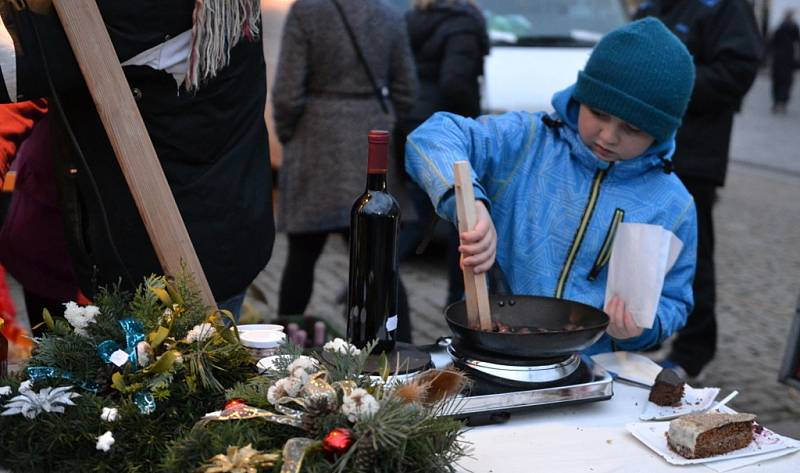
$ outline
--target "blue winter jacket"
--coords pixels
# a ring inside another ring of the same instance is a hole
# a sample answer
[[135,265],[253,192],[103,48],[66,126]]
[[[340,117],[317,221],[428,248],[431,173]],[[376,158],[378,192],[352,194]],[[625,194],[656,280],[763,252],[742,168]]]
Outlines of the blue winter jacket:
[[[550,118],[562,120],[563,126],[548,125],[543,120],[548,114],[520,112],[470,119],[447,113],[437,113],[411,134],[406,145],[406,168],[415,181],[428,193],[439,215],[452,222],[456,221],[452,165],[455,161],[470,160],[476,197],[487,202],[498,234],[497,259],[514,293],[560,297],[603,308],[611,242],[619,222],[657,224],[674,233],[684,244],[678,259],[666,276],[653,327],[636,338],[614,341],[620,350],[640,350],[662,341],[684,325],[692,307],[692,286],[696,257],[696,213],[693,199],[674,173],[665,173],[665,166],[674,151],[674,136],[665,142],[655,143],[641,157],[611,164],[596,157],[582,142],[577,131],[578,104],[572,97],[573,86],[554,95],[552,103],[556,112]],[[611,337],[605,335],[585,353],[590,354],[612,350]]]

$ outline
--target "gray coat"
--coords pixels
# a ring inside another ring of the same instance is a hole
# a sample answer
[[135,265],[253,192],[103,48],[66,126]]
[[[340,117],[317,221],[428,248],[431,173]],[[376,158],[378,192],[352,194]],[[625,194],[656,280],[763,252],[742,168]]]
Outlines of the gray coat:
[[[299,0],[291,7],[285,24],[275,82],[272,90],[274,119],[278,136],[284,147],[284,159],[280,170],[278,220],[278,230],[294,233],[335,231],[349,228],[349,214],[353,201],[365,190],[367,163],[367,134],[370,129],[392,130],[396,114],[408,113],[415,99],[416,74],[403,20],[379,0],[339,0],[351,27],[377,81],[388,86],[394,110],[390,116],[383,113],[363,66],[359,61],[340,16],[331,0]],[[413,211],[402,190],[400,169],[397,163],[389,163],[389,190],[399,201],[405,218]]]

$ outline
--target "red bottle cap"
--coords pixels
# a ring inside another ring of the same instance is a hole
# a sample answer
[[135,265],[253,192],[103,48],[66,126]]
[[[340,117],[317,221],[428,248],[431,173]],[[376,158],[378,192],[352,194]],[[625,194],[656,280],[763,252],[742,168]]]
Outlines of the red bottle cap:
[[388,153],[388,148],[390,137],[388,131],[380,130],[371,130],[368,135],[369,148],[368,161],[368,173],[372,174],[377,173],[386,173],[387,169]]

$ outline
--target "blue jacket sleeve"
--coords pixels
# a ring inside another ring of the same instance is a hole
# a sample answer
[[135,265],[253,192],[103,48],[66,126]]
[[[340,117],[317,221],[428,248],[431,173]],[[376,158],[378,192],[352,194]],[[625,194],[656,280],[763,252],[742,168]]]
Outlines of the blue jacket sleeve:
[[666,276],[653,327],[644,331],[642,335],[632,339],[617,341],[617,347],[623,350],[632,351],[641,350],[662,342],[686,324],[686,320],[693,307],[693,299],[692,286],[696,265],[697,231],[696,209],[692,199],[685,209],[674,228],[670,229],[683,244],[681,251],[675,263]]
[[466,159],[471,163],[475,197],[491,205],[489,197],[491,189],[487,188],[491,181],[497,181],[510,174],[519,156],[525,155],[535,135],[535,115],[523,112],[510,113],[498,116],[483,116],[476,119],[465,118],[451,113],[440,112],[435,114],[409,135],[406,144],[406,170],[414,180],[430,197],[434,207],[440,216],[452,222],[456,221],[455,198],[453,188],[453,163]]

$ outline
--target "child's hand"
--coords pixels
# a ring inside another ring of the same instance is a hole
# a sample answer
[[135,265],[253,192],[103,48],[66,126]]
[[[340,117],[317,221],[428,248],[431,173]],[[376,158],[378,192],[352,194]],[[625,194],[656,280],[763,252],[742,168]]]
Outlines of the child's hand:
[[611,337],[621,340],[636,337],[642,334],[644,329],[637,326],[630,312],[625,309],[625,303],[619,296],[613,296],[604,309],[611,319],[606,331]]
[[461,254],[461,263],[462,271],[465,267],[472,269],[474,273],[479,274],[488,271],[494,263],[496,255],[496,231],[490,215],[484,203],[480,200],[476,200],[476,224],[474,229],[460,233],[460,242],[459,251]]

